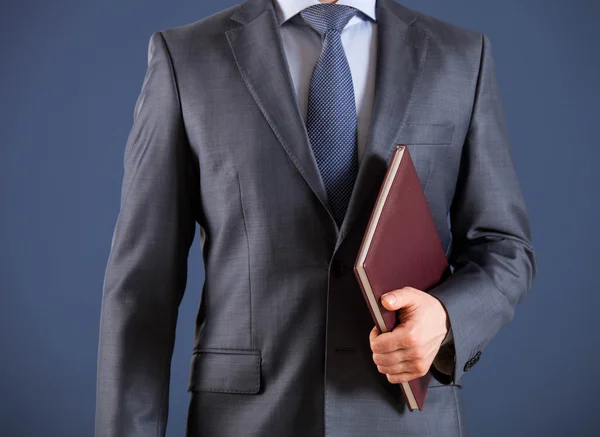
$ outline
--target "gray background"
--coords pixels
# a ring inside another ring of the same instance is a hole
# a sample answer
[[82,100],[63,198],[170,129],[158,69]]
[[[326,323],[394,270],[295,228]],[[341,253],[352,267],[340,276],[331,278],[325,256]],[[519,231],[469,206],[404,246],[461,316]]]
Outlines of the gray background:
[[[102,282],[119,203],[124,147],[132,121],[133,109],[145,72],[148,39],[153,31],[191,22],[237,3],[232,1],[160,1],[24,0],[0,3],[0,213],[0,435],[8,437],[35,436],[58,437],[92,436],[93,431],[97,342]],[[597,284],[600,209],[598,202],[600,144],[597,137],[600,121],[600,3],[596,0],[404,0],[405,5],[487,34],[491,38],[518,172],[527,203],[539,270],[532,292],[518,308],[514,321],[490,343],[477,366],[463,378],[468,423],[472,436],[600,436],[599,392],[600,388],[600,291]],[[203,278],[198,232],[190,255],[188,288],[181,307],[172,375],[169,436],[183,436],[188,400],[186,388],[194,322]]]

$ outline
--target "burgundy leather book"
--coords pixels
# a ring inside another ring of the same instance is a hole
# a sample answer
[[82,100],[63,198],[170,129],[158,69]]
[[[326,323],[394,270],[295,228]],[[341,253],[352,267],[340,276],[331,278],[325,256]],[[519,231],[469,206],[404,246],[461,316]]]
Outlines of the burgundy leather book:
[[[380,297],[387,292],[407,286],[427,291],[445,279],[450,273],[448,262],[417,174],[407,147],[403,145],[398,145],[390,161],[363,238],[354,267],[354,272],[374,321],[382,333],[392,331],[398,322],[397,311],[390,311],[381,306]],[[431,376],[430,371],[422,377],[400,385],[408,407],[412,411],[417,408],[422,410]]]

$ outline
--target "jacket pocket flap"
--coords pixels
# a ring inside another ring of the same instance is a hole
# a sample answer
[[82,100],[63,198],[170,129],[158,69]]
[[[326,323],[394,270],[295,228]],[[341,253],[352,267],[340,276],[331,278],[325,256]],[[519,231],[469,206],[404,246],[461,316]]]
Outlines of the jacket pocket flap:
[[454,134],[454,125],[450,124],[407,123],[402,125],[396,137],[395,142],[398,144],[404,144],[408,146],[413,145],[451,145]]
[[260,383],[261,355],[260,350],[244,349],[226,349],[205,348],[194,350],[191,363],[191,370],[188,391],[204,391],[226,393],[239,393],[256,394],[260,389]]

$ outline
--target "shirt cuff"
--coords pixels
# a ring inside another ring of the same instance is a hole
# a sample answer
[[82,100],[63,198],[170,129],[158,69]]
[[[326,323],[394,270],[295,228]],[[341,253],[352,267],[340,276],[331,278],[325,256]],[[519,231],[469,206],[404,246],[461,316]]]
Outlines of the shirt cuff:
[[447,332],[446,336],[442,342],[441,345],[441,347],[446,345],[453,341],[453,335],[452,328],[451,325],[449,329]]
[[455,363],[455,352],[453,342],[453,337],[452,328],[450,327],[443,341],[437,354],[432,363],[436,370],[445,375],[452,376]]

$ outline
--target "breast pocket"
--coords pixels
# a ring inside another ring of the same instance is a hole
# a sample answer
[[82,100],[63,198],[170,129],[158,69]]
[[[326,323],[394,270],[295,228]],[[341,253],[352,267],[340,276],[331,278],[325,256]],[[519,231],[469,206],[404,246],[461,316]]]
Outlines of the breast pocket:
[[450,147],[453,143],[455,132],[455,126],[451,124],[406,123],[401,126],[395,138],[394,143],[406,145],[416,170],[423,189],[427,194],[427,186],[431,175],[436,164],[443,163],[452,148]]
[[402,125],[396,138],[395,143],[400,144],[420,146],[430,145],[439,146],[447,146],[451,145],[453,141],[455,128],[453,124],[437,124],[415,123],[408,123]]

